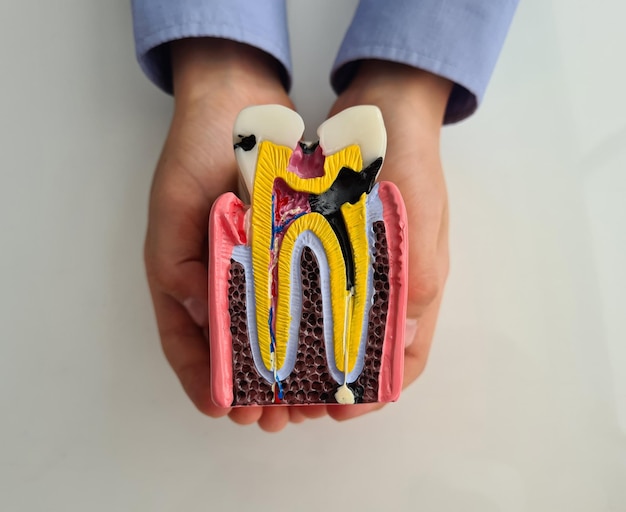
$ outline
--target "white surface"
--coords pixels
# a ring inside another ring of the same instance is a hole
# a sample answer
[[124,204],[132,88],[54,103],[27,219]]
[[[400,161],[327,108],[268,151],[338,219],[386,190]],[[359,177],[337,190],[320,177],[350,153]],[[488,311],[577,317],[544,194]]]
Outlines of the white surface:
[[[625,3],[617,1],[523,0],[483,107],[473,119],[445,130],[443,149],[452,205],[452,272],[429,367],[421,380],[385,411],[344,425],[323,420],[292,427],[276,436],[203,417],[188,403],[161,355],[142,266],[141,251],[151,173],[167,128],[172,101],[147,83],[134,62],[128,2],[68,0],[57,2],[4,2],[0,4],[0,141],[2,168],[0,179],[0,411],[0,511],[370,510],[587,512],[626,510],[626,329],[624,319],[626,303],[626,69],[623,64]],[[293,2],[292,33],[297,76],[294,96],[310,131],[322,121],[332,101],[326,72],[356,2],[341,3],[340,12],[328,13],[329,0],[312,10],[304,2]],[[312,44],[319,29],[325,36]]]

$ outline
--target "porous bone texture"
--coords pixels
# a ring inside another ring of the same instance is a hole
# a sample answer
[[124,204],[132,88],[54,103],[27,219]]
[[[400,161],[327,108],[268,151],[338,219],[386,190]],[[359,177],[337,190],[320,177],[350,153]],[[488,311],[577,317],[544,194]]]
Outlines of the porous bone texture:
[[[300,340],[294,370],[282,383],[284,395],[282,404],[305,404],[335,403],[334,394],[339,385],[334,381],[328,369],[325,348],[321,290],[318,263],[313,252],[308,248],[304,248],[300,261],[303,296],[303,307],[300,323]],[[233,406],[258,405],[271,405],[273,396],[271,384],[261,377],[256,370],[252,356],[247,329],[245,276],[243,266],[231,259],[229,290],[231,329],[233,345]],[[366,350],[363,371],[351,386],[359,402],[377,402],[379,378],[387,315],[389,288],[389,263],[384,223],[380,221],[373,224],[375,239],[373,270],[374,297],[369,315]]]
[[375,240],[373,268],[374,272],[373,279],[374,293],[372,306],[369,315],[367,344],[363,371],[354,383],[363,391],[362,403],[378,402],[378,387],[381,362],[388,308],[389,286],[389,262],[385,226],[381,220],[373,224]]
[[303,250],[301,258],[301,274],[303,294],[303,305],[300,323],[299,339],[300,343],[296,358],[294,369],[290,375],[284,382],[284,402],[291,404],[334,403],[334,390],[338,387],[328,369],[326,356],[322,307],[322,297],[318,262],[313,252],[308,247]]
[[258,374],[253,359],[250,344],[248,338],[246,307],[246,284],[244,267],[239,263],[231,260],[229,291],[229,309],[231,320],[231,330],[233,353],[233,405],[271,404],[273,395],[271,385]]

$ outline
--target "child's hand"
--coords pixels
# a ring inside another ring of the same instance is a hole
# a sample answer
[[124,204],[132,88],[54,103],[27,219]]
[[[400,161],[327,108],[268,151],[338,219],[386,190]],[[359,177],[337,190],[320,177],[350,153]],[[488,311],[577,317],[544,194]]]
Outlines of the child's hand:
[[[376,404],[350,407],[251,407],[230,410],[216,407],[211,400],[209,347],[207,339],[207,224],[211,205],[220,194],[236,188],[237,172],[232,147],[232,127],[240,109],[253,104],[280,104],[293,107],[279,80],[274,61],[258,50],[226,40],[194,39],[172,43],[176,109],[154,178],[150,200],[149,223],[145,246],[146,267],[164,352],[191,400],[206,415],[218,417],[228,414],[233,421],[242,424],[258,422],[261,428],[270,431],[282,430],[289,420],[296,422],[325,415],[327,411],[336,419],[346,419],[380,407]],[[439,156],[438,135],[450,85],[445,81],[413,69],[392,64],[371,62],[366,64],[349,89],[338,99],[332,113],[360,104],[376,104],[383,112],[388,132],[388,151],[381,178],[395,182],[404,194],[410,223],[410,264],[409,317],[420,320],[415,341],[406,352],[405,385],[413,381],[423,369],[433,332],[447,270],[447,200]]]
[[[413,382],[422,372],[426,363],[435,327],[448,270],[448,210],[447,195],[439,150],[439,136],[444,113],[452,83],[444,79],[404,65],[380,61],[365,61],[349,87],[338,99],[331,111],[331,116],[349,107],[366,104],[377,105],[382,111],[388,138],[386,156],[379,179],[394,182],[403,194],[408,216],[409,256],[409,281],[407,319],[407,333],[404,374],[404,388]],[[364,404],[351,407],[328,406],[329,415],[338,420],[348,419],[381,408],[383,404]]]
[[236,423],[250,423],[258,421],[261,427],[268,430],[282,429],[288,421],[288,409],[252,407],[234,410],[217,408],[211,401],[209,347],[205,334],[208,325],[207,310],[207,233],[210,208],[219,195],[236,187],[237,173],[232,141],[232,129],[237,115],[245,107],[255,104],[275,104],[292,105],[280,81],[272,59],[256,49],[230,41],[213,39],[180,40],[172,45],[175,97],[175,110],[169,133],[154,176],[150,199],[149,222],[145,245],[145,264],[163,348],[168,360],[194,404],[207,415],[217,417],[228,414]]

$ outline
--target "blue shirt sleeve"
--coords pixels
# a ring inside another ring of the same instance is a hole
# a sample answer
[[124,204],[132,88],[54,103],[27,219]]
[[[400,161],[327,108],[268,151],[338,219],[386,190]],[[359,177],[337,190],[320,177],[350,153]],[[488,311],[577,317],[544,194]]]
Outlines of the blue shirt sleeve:
[[172,74],[169,48],[167,43],[178,39],[194,37],[219,37],[245,43],[260,49],[273,56],[283,67],[283,82],[288,90],[291,82],[291,60],[289,46],[285,0],[132,0],[132,6],[137,58],[146,75],[158,86],[166,92],[172,93]]
[[420,68],[449,79],[455,83],[447,107],[444,122],[449,123],[460,121],[473,113],[482,99],[519,0],[361,0],[338,53],[331,76],[331,82],[336,92],[341,92],[349,83],[356,71],[359,61],[365,59],[378,59],[397,62]]

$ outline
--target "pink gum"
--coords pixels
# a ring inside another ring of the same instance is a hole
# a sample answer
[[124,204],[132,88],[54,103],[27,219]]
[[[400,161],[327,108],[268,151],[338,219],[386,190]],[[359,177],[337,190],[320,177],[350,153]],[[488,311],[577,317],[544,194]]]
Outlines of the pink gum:
[[383,219],[385,226],[388,247],[389,267],[389,294],[388,313],[379,379],[379,385],[378,398],[379,402],[389,402],[398,400],[402,388],[404,359],[405,330],[407,299],[408,269],[407,261],[408,251],[407,226],[407,216],[402,196],[398,188],[392,182],[380,182],[378,191],[380,199],[383,205]]
[[[209,316],[211,367],[211,389],[213,402],[220,407],[227,408],[232,406],[233,397],[232,339],[230,329],[229,296],[230,262],[234,246],[247,243],[244,224],[245,210],[243,203],[231,192],[220,196],[214,204],[211,211],[209,225]],[[210,282],[213,275],[215,283]]]

